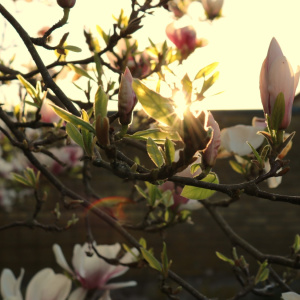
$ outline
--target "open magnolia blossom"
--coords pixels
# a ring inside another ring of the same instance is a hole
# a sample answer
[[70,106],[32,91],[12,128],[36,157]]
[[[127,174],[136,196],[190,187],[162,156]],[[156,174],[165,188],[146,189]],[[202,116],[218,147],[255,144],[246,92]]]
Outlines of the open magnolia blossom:
[[282,299],[285,300],[300,300],[300,295],[294,292],[285,292],[287,293],[282,293]]
[[[132,281],[117,283],[106,283],[110,280],[124,274],[130,268],[122,265],[112,265],[100,258],[95,253],[91,256],[89,256],[85,253],[90,250],[87,243],[82,246],[78,244],[75,245],[73,251],[73,256],[72,260],[73,270],[68,264],[59,245],[55,244],[53,245],[53,249],[57,263],[73,277],[79,281],[82,286],[78,288],[73,292],[81,296],[76,299],[83,299],[88,291],[93,289],[106,290],[116,289],[126,287],[135,286],[137,282]],[[117,243],[112,245],[107,245],[95,246],[98,252],[104,257],[110,259],[116,258],[121,249],[120,243]],[[121,263],[130,263],[136,259],[132,254],[126,253],[120,260]],[[133,252],[137,254],[137,249],[132,249]]]
[[[69,294],[71,289],[71,280],[64,275],[60,274],[55,274],[53,270],[49,268],[45,268],[40,271],[32,278],[27,287],[26,292],[25,300],[65,300]],[[20,291],[21,282],[24,274],[24,270],[22,268],[20,276],[16,279],[12,271],[8,269],[4,269],[2,272],[0,281],[1,293],[3,300],[24,300]]]
[[255,149],[262,145],[265,137],[256,133],[264,129],[260,127],[256,127],[245,125],[236,125],[236,126],[225,128],[221,130],[221,150],[218,157],[224,157],[229,156],[233,154],[238,154],[236,155],[243,156],[252,153],[252,150],[246,142],[249,142]]
[[287,58],[284,55],[276,39],[273,38],[269,47],[267,56],[262,65],[260,76],[260,91],[264,112],[270,116],[272,116],[273,109],[278,95],[283,92],[285,103],[285,110],[284,117],[278,129],[286,129],[289,125],[291,120],[292,108],[296,89],[298,84],[300,72],[300,67],[299,65],[295,74]]

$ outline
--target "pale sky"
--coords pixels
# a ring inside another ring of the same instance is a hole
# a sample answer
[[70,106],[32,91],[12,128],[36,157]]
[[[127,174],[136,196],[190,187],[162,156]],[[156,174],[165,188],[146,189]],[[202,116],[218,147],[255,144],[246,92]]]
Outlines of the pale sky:
[[[284,54],[288,59],[295,70],[297,65],[300,65],[300,40],[295,33],[299,31],[300,0],[224,0],[223,17],[212,22],[199,20],[204,18],[202,5],[194,2],[187,20],[195,26],[199,38],[203,37],[209,40],[209,45],[203,48],[197,49],[177,70],[182,76],[187,72],[192,79],[199,69],[215,61],[219,62],[220,77],[213,89],[207,92],[207,96],[214,93],[225,91],[221,94],[213,97],[207,97],[203,104],[208,109],[260,109],[259,76],[261,65],[267,53],[268,47],[272,37],[276,38],[281,46]],[[130,0],[108,0],[102,6],[100,0],[78,0],[71,12],[68,25],[56,31],[54,35],[57,39],[65,32],[70,31],[68,43],[79,46],[83,45],[82,28],[86,26],[96,33],[96,24],[100,25],[105,31],[112,27],[112,14],[118,16],[121,6],[127,14],[130,10]],[[53,6],[46,5],[51,0],[33,0],[33,3],[27,3],[23,0],[19,0],[15,3],[11,0],[2,0],[1,2],[18,20],[32,36],[36,36],[37,31],[44,26],[50,26],[62,16],[62,9],[56,5],[56,1],[52,0]],[[137,39],[140,47],[148,45],[148,36],[156,43],[161,43],[166,39],[165,32],[166,25],[173,21],[172,14],[160,8],[153,16],[145,16],[144,21],[144,27],[132,37]],[[5,21],[0,17],[0,33],[5,32],[4,43],[0,34],[0,45],[7,47],[7,51],[1,49],[0,58],[6,59],[16,53],[16,64],[30,64],[29,55],[10,25],[6,24],[7,28],[4,32]],[[68,84],[67,94],[71,97],[80,99],[83,95],[75,88]],[[52,63],[55,59],[55,55],[44,49],[41,54],[46,63]],[[90,56],[89,50],[78,53],[69,54],[68,59],[80,59]],[[0,95],[6,92],[7,87],[1,86]],[[15,98],[6,94],[7,99]],[[9,47],[16,42],[17,47]]]

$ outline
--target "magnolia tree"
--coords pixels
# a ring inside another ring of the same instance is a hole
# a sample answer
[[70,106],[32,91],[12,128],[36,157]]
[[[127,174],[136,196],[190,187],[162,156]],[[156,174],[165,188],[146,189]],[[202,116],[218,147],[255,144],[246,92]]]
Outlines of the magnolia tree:
[[[252,125],[241,125],[220,129],[212,113],[201,109],[201,102],[205,97],[205,92],[218,80],[217,63],[213,63],[199,70],[194,78],[176,78],[172,68],[183,63],[196,48],[205,46],[209,41],[198,37],[193,26],[182,26],[180,20],[185,17],[190,0],[131,1],[131,12],[127,17],[122,10],[112,25],[112,31],[106,33],[99,25],[100,40],[88,30],[84,30],[86,45],[68,45],[68,33],[63,34],[58,44],[53,46],[51,38],[55,31],[66,24],[77,0],[59,0],[53,4],[62,7],[63,18],[51,27],[42,29],[37,37],[31,37],[5,7],[5,3],[0,4],[0,13],[18,33],[35,63],[34,69],[24,74],[14,67],[13,60],[1,61],[0,68],[2,86],[18,81],[20,88],[20,104],[11,112],[0,107],[1,131],[1,177],[2,209],[17,210],[15,199],[26,194],[35,199],[36,205],[29,219],[1,225],[0,230],[21,226],[56,232],[69,230],[84,214],[74,214],[71,220],[66,220],[60,208],[89,210],[94,215],[105,222],[127,242],[98,246],[92,235],[93,228],[87,225],[87,239],[74,246],[73,258],[65,258],[61,246],[54,243],[53,252],[57,263],[62,269],[62,274],[56,274],[48,265],[29,280],[27,287],[21,288],[24,270],[17,277],[8,267],[2,270],[0,283],[2,299],[52,300],[77,299],[111,299],[110,290],[137,285],[134,280],[126,282],[109,282],[114,278],[122,275],[131,268],[151,268],[156,271],[161,284],[157,286],[170,299],[179,299],[182,288],[194,299],[209,299],[206,295],[172,271],[166,242],[162,242],[161,256],[157,257],[145,239],[138,240],[128,231],[133,230],[161,232],[175,225],[190,222],[193,210],[201,207],[207,210],[232,244],[232,258],[217,252],[218,257],[230,265],[241,287],[240,292],[232,296],[235,300],[251,292],[262,295],[268,295],[279,288],[284,299],[300,299],[288,284],[293,278],[285,276],[282,267],[299,270],[300,235],[296,235],[291,255],[287,256],[264,254],[235,233],[218,211],[218,206],[227,207],[247,195],[299,205],[300,197],[269,193],[260,189],[259,184],[266,180],[270,187],[276,187],[289,169],[289,162],[284,159],[292,144],[294,133],[286,133],[291,120],[293,102],[299,78],[299,68],[295,73],[274,37],[271,42],[259,76],[259,86],[265,118],[260,120],[254,116]],[[94,177],[90,175],[89,169],[106,169],[115,176],[136,183],[131,199],[116,197],[112,190],[106,208],[93,205],[100,197],[91,187]],[[137,42],[132,37],[136,31],[143,30],[142,20],[162,7],[172,13],[175,21],[166,27],[166,34],[173,45],[168,42],[158,45],[149,40],[149,46],[144,50],[139,49]],[[245,177],[240,184],[222,184],[213,170],[219,158],[234,156],[230,163],[233,169]],[[40,182],[42,178],[50,184],[60,198],[60,203],[53,203],[55,216],[60,222],[44,223],[40,212],[47,197]],[[79,101],[72,100],[56,83],[58,77],[73,71],[73,82],[87,98]],[[144,214],[140,223],[120,218],[122,207],[128,203],[144,205]],[[201,0],[209,23],[221,16],[222,0]],[[63,182],[64,177],[75,168],[83,177],[82,193],[78,194]],[[38,51],[40,47],[57,53],[57,60],[46,66]],[[73,61],[68,60],[68,51],[79,52],[85,47],[89,49],[90,55],[84,59]],[[143,156],[124,154],[122,145],[129,144],[144,152]],[[117,113],[109,111],[108,106],[113,99],[118,101]],[[171,97],[162,97],[161,86],[168,87]],[[75,83],[79,77],[87,82],[86,90]],[[257,265],[250,269],[247,256],[259,261]],[[156,90],[151,89],[147,83],[149,78],[156,82]],[[175,99],[179,91],[183,101],[179,104]],[[238,255],[239,249],[243,249],[246,256]],[[142,109],[134,113],[137,106]]]

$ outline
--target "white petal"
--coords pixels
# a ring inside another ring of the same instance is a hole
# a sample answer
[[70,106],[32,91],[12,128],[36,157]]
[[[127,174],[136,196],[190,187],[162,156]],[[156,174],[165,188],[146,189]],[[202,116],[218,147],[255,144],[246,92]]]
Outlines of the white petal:
[[53,274],[54,273],[52,269],[49,268],[45,268],[40,271],[33,277],[29,283],[27,288],[26,293],[25,299],[28,300],[40,300],[42,295],[43,284],[48,280],[52,273]]
[[104,286],[103,285],[103,289],[109,289],[107,290],[117,289],[121,288],[128,287],[136,286],[137,284],[137,282],[135,281],[128,281],[128,282],[112,283],[108,284]]
[[[269,188],[275,188],[279,186],[282,181],[282,177],[280,176],[278,177],[272,177],[267,179],[267,183]],[[269,161],[265,162],[265,171],[268,172],[269,172],[271,167],[270,166]]]
[[44,281],[43,292],[43,300],[65,300],[69,294],[71,289],[71,280],[64,275],[60,274],[55,274],[53,273],[49,279],[45,283]]
[[179,207],[179,210],[196,210],[204,207],[203,206],[201,203],[199,203],[201,202],[193,199],[189,199],[187,203],[183,204],[182,203]]
[[235,126],[226,128],[221,131],[221,146],[227,150],[227,151],[232,152],[241,156],[247,155],[253,152],[246,142],[248,141],[255,149],[259,147],[262,143],[264,141],[264,137],[262,135],[258,135],[257,132],[259,129],[251,126],[241,125],[237,125]]
[[84,300],[85,297],[87,293],[87,290],[81,287],[80,287],[76,289],[70,294],[70,295],[68,299],[69,300]]
[[64,256],[61,248],[58,244],[54,244],[53,246],[53,250],[56,260],[57,264],[59,265],[70,274],[75,274],[69,266]]
[[78,244],[77,243],[74,247],[73,251],[72,264],[75,270],[76,274],[79,274],[81,277],[85,278],[86,274],[86,265],[85,267],[86,259],[88,259],[88,258],[85,252],[86,246],[88,244],[83,244],[85,245],[81,246]]
[[12,298],[16,300],[23,300],[20,290],[21,281],[22,281],[24,274],[24,269],[21,269],[21,271],[20,276],[16,279],[13,273],[10,269],[3,269],[2,274],[1,272],[0,284],[1,294],[4,300],[7,299]]
[[287,293],[282,293],[282,298],[285,300],[300,300],[300,295],[296,293],[292,292],[285,292]]
[[107,289],[102,296],[102,297],[98,299],[100,300],[111,300],[110,293],[109,289],[108,291]]
[[26,292],[26,300],[65,300],[71,289],[71,280],[65,276],[61,274],[55,274],[53,270],[49,268],[47,268],[40,271],[33,277],[28,286]]

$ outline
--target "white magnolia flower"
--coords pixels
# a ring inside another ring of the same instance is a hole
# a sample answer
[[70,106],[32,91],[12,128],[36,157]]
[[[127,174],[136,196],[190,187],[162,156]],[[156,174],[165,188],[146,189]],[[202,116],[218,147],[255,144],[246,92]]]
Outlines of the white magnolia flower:
[[262,128],[244,125],[236,125],[236,126],[225,128],[221,131],[221,148],[229,153],[233,153],[242,156],[252,153],[252,150],[246,142],[249,142],[255,149],[259,147],[263,142],[265,138],[261,135],[257,134],[258,131],[262,130]]
[[[55,274],[53,270],[49,268],[45,268],[40,271],[32,278],[27,287],[26,293],[25,300],[65,300],[69,294],[71,289],[71,280],[65,276],[61,274]],[[0,283],[1,289],[1,294],[4,300],[23,300],[22,293],[21,295],[20,288],[21,282],[24,274],[24,270],[22,268],[20,276],[16,279],[12,271],[8,269],[5,269],[2,271]]]
[[300,295],[294,292],[285,292],[287,293],[282,293],[282,296],[283,300],[300,300]]
[[[91,256],[87,256],[86,251],[88,251],[88,244],[80,245],[75,245],[73,251],[73,256],[72,260],[73,270],[68,264],[59,245],[53,244],[53,250],[56,258],[56,262],[64,269],[81,283],[82,287],[75,290],[71,295],[70,300],[76,300],[75,295],[72,299],[73,293],[77,293],[81,295],[76,299],[82,299],[86,294],[88,290],[92,289],[109,290],[137,285],[135,281],[116,283],[106,283],[111,279],[122,275],[128,271],[129,267],[118,265],[113,265],[109,264],[102,259],[98,257],[95,253]],[[106,245],[96,246],[97,251],[104,257],[110,259],[116,258],[121,249],[120,243],[117,243],[113,245]],[[126,253],[120,260],[121,263],[129,263],[134,261],[135,259],[130,253]],[[133,251],[137,253],[137,249],[133,249]]]

